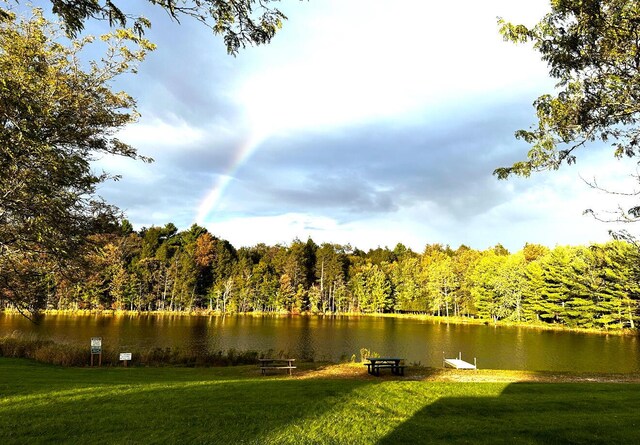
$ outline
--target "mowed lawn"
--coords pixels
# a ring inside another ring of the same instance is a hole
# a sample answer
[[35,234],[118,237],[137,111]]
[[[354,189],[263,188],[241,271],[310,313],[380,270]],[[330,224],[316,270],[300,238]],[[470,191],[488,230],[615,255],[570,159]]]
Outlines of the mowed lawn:
[[62,368],[19,359],[0,358],[0,444],[60,443],[147,443],[298,444],[533,443],[640,444],[640,385],[616,383],[511,383],[419,381],[406,377],[375,379],[357,375],[348,378],[261,376],[255,367],[203,368]]

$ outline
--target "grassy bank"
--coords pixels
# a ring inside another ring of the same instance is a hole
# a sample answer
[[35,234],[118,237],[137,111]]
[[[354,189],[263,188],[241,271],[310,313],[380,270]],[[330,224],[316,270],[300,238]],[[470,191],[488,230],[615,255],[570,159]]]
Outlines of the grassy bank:
[[[181,348],[164,348],[154,347],[143,349],[128,349],[132,354],[131,365],[136,366],[227,366],[258,363],[258,359],[267,356],[271,357],[279,355],[271,351],[260,353],[256,351],[238,351],[234,349],[229,349],[225,351],[197,351]],[[87,347],[71,344],[59,343],[49,339],[40,338],[36,335],[16,332],[0,338],[0,357],[13,358],[26,358],[49,364],[65,366],[87,366],[90,362],[90,354]],[[102,365],[107,366],[120,366],[119,351],[106,347],[102,351]]]
[[484,374],[488,381],[449,381],[446,377],[477,374],[430,374],[428,370],[409,369],[407,377],[369,377],[362,366],[348,365],[320,367],[316,364],[305,365],[292,377],[281,375],[262,377],[255,366],[215,368],[63,368],[20,359],[0,358],[0,436],[4,444],[41,443],[231,443],[290,444],[451,443],[640,443],[640,384],[592,383],[516,383],[499,380],[500,373]]

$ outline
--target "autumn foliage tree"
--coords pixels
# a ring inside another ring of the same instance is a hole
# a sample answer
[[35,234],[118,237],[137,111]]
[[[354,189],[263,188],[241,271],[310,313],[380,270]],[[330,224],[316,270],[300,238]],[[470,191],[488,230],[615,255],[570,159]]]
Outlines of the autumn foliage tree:
[[87,67],[81,62],[80,51],[94,40],[90,36],[64,44],[59,27],[47,21],[36,8],[30,17],[23,18],[3,9],[0,17],[0,165],[0,297],[11,302],[20,310],[35,312],[42,306],[51,273],[64,270],[68,272],[79,257],[88,235],[115,228],[117,211],[95,195],[97,185],[112,177],[105,173],[94,173],[90,163],[99,155],[117,155],[137,159],[144,159],[130,146],[118,140],[114,135],[122,127],[136,120],[135,101],[124,92],[111,91],[110,81],[118,75],[135,70],[135,63],[142,60],[153,45],[129,30],[118,30],[101,38],[108,48],[102,63],[94,62]]

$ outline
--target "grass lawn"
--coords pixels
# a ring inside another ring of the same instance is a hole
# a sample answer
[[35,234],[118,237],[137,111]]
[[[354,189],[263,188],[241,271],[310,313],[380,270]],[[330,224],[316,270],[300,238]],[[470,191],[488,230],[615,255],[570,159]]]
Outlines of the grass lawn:
[[63,368],[20,359],[0,358],[0,444],[51,443],[137,443],[310,444],[521,443],[549,444],[554,443],[640,443],[640,383],[563,383],[457,382],[420,378],[410,371],[407,378],[395,377],[374,378],[367,375],[362,366],[352,369],[349,376],[338,378],[312,370],[300,370],[297,376],[260,376],[256,367],[244,366],[221,368]]

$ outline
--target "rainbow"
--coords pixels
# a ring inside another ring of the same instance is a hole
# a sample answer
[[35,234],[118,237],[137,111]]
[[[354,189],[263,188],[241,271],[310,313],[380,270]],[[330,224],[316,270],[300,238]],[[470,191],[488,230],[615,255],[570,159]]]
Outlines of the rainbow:
[[216,208],[226,190],[235,177],[238,171],[249,159],[261,144],[267,137],[266,132],[253,132],[238,148],[228,167],[225,172],[219,175],[214,185],[199,204],[196,219],[196,224],[203,225],[208,217]]

